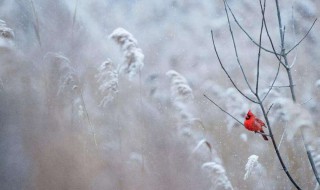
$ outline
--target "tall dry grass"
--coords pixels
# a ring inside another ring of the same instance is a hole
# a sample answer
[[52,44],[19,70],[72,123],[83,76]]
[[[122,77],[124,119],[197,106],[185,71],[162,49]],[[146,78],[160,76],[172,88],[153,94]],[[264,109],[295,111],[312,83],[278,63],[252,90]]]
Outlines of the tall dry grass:
[[[137,2],[125,1],[55,1],[35,1],[29,2],[4,0],[0,7],[0,42],[0,125],[0,189],[184,189],[264,189],[292,189],[277,160],[270,144],[263,141],[260,136],[250,133],[236,124],[202,97],[204,93],[214,96],[221,105],[242,121],[246,111],[250,108],[259,116],[258,108],[245,102],[231,86],[219,68],[213,53],[209,30],[213,29],[219,37],[217,43],[232,75],[240,78],[237,66],[230,53],[232,43],[225,33],[228,26],[221,8],[222,1],[203,1],[195,3],[190,1],[141,1]],[[296,69],[293,73],[296,83],[298,104],[291,104],[288,99],[290,94],[287,88],[274,89],[266,101],[266,105],[274,104],[270,116],[276,139],[287,164],[294,177],[304,189],[315,189],[316,183],[307,160],[298,128],[304,129],[318,168],[319,164],[318,136],[319,118],[319,67],[317,63],[319,40],[316,27],[296,52],[295,65]],[[308,25],[308,18],[318,16],[319,3],[311,1],[298,2],[284,1],[281,5],[284,10],[284,21],[288,26],[286,36],[289,46],[302,36]],[[254,11],[257,5],[249,1],[234,1],[229,4],[235,8],[244,25],[254,34],[260,29],[254,24],[259,13]],[[242,58],[245,62],[244,68],[249,77],[249,82],[254,82],[255,76],[251,71],[254,66],[256,52],[252,52],[253,45],[241,34],[240,30],[234,29],[240,35],[238,43]],[[263,53],[261,87],[267,89],[276,69],[276,59]],[[275,85],[287,85],[287,77],[282,71]],[[270,21],[270,28],[277,27],[271,7],[267,16]],[[247,164],[248,159],[252,154],[260,157]],[[292,28],[292,9],[295,17],[295,34]],[[244,81],[238,80],[240,87],[245,90]],[[272,34],[276,40],[277,30],[272,30]]]

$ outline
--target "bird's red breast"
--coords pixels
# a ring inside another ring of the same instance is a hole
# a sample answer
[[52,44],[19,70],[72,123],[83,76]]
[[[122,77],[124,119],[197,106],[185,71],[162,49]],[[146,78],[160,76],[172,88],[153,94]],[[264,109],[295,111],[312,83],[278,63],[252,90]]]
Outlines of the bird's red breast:
[[265,126],[265,123],[254,115],[250,110],[249,110],[245,118],[244,124],[245,128],[251,131],[257,132],[261,133],[264,140],[268,141],[267,135],[265,134],[263,130],[263,126]]
[[263,129],[263,126],[265,126],[264,122],[257,118],[256,117],[250,110],[249,111],[246,116],[244,123],[245,128],[251,131],[259,131]]

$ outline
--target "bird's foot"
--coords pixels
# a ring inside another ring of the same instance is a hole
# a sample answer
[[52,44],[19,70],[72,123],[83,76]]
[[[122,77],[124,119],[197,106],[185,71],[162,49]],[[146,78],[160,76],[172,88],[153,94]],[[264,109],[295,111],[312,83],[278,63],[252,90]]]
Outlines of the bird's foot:
[[269,134],[258,132],[260,131],[253,131],[256,133],[262,134],[260,135],[271,136]]

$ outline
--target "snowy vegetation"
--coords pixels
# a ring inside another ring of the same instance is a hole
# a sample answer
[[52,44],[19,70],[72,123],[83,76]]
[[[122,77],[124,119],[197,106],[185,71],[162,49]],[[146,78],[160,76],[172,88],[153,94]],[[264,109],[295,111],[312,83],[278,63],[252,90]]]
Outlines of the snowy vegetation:
[[[222,0],[187,1],[183,0],[150,1],[146,0],[136,1],[125,0],[87,1],[78,0],[62,1],[35,0],[25,1],[4,0],[0,6],[0,124],[0,189],[90,189],[94,190],[107,189],[131,190],[138,189],[179,189],[183,190],[206,189],[293,189],[294,187],[283,171],[270,140],[266,142],[259,135],[249,131],[206,99],[203,94],[213,98],[217,104],[242,122],[249,108],[262,120],[264,116],[259,106],[249,101],[234,88],[220,66],[212,45],[210,30],[213,31],[217,48],[226,69],[247,97],[253,98],[238,66]],[[320,173],[320,136],[319,131],[320,103],[320,37],[318,33],[320,25],[316,23],[306,38],[288,56],[294,83],[296,102],[292,101],[286,69],[281,66],[273,88],[263,103],[269,111],[268,115],[276,142],[284,162],[293,178],[302,189],[319,189],[306,152],[314,159],[315,166]],[[285,47],[288,51],[307,33],[312,23],[319,15],[320,2],[310,0],[300,1],[285,0],[280,2],[282,22],[285,27]],[[255,84],[258,48],[241,30],[229,15],[231,21],[240,59],[249,83]],[[229,5],[241,24],[257,42],[261,25],[261,14],[259,1],[230,1]],[[262,96],[268,93],[278,67],[278,59],[273,55],[261,50],[259,92]],[[276,51],[281,49],[275,1],[267,1],[265,17]],[[271,49],[268,37],[264,32],[262,39],[263,48]]]

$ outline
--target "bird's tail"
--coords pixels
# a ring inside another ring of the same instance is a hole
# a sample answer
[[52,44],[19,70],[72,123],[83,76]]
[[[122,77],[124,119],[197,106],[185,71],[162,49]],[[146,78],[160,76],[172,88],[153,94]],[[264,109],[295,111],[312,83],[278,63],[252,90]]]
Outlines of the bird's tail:
[[262,136],[264,140],[268,141],[267,135],[265,135],[263,129],[261,129],[260,132],[263,133]]

